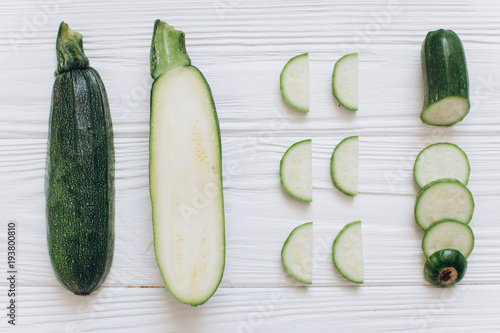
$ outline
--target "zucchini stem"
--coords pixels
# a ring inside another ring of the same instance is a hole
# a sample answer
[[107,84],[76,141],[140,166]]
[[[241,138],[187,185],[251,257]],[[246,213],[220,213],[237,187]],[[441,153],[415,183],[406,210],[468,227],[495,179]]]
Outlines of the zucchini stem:
[[189,66],[191,62],[185,47],[185,36],[184,32],[178,30],[158,19],[155,22],[152,40],[150,58],[150,69],[151,75],[155,80],[170,69],[178,66],[182,67]]
[[439,280],[443,285],[447,285],[455,283],[456,279],[457,281],[458,274],[456,269],[452,267],[444,269],[440,274],[439,279]]
[[83,36],[79,33],[72,30],[69,27],[65,22],[61,22],[58,33],[56,45],[57,61],[57,68],[55,72],[55,77],[62,73],[75,69],[85,69],[89,67],[89,61],[84,53],[82,40]]

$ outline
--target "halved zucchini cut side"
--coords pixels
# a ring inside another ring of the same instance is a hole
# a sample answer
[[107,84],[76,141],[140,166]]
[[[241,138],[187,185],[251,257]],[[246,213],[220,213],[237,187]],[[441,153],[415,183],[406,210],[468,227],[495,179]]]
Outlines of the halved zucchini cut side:
[[332,78],[332,87],[333,93],[339,103],[348,109],[355,111],[358,110],[358,53],[352,53],[344,56],[337,61],[334,67]]
[[350,281],[355,283],[362,284],[364,281],[364,270],[363,255],[362,236],[361,221],[357,221],[346,225],[339,233],[336,237],[333,243],[332,250],[333,263],[340,274]]
[[312,257],[313,227],[312,221],[301,225],[292,230],[292,231],[284,243],[281,253],[282,262],[287,272],[296,280],[308,284],[312,284]]
[[359,139],[357,135],[343,139],[335,148],[331,158],[331,177],[334,184],[340,191],[348,195],[353,196],[357,196],[358,178],[358,165],[359,143]]
[[183,303],[195,306],[205,303],[215,292],[222,278],[225,264],[225,239],[220,136],[216,111],[209,86],[200,71],[191,64],[184,45],[184,34],[163,22],[156,20],[151,53],[151,71],[154,81],[151,94],[150,145],[150,187],[156,260],[167,288],[173,296]]
[[280,180],[283,187],[291,196],[302,201],[308,202],[312,202],[312,146],[311,139],[307,139],[296,143],[289,147],[283,156],[280,163]]
[[280,87],[283,97],[288,104],[299,111],[309,112],[309,62],[308,53],[302,54],[292,58],[287,62],[282,71],[280,77]]

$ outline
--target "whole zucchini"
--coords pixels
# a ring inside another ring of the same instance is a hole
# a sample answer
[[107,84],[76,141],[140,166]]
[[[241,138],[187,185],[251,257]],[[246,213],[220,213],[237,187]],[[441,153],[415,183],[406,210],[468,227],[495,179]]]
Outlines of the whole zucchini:
[[88,295],[99,287],[105,279],[111,267],[114,247],[114,153],[112,123],[106,91],[97,71],[89,66],[89,62],[83,51],[82,35],[71,30],[66,23],[61,22],[57,38],[57,63],[56,77],[53,89],[49,125],[46,190],[47,240],[52,267],[57,278],[64,287],[77,295]]
[[421,51],[421,58],[424,88],[424,101],[423,110],[420,116],[422,122],[432,125],[449,126],[461,121],[468,113],[470,108],[469,95],[469,86],[467,66],[464,49],[461,41],[457,34],[450,30],[439,29],[428,33],[423,43]]

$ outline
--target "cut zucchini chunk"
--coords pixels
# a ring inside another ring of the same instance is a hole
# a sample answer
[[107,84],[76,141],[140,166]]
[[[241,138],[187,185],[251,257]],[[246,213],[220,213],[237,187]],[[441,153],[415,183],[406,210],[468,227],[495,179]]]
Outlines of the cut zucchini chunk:
[[334,184],[340,191],[348,195],[353,196],[357,196],[358,176],[358,162],[359,140],[358,136],[353,136],[344,139],[337,145],[332,154],[331,159],[331,177]]
[[280,163],[280,180],[283,187],[291,196],[302,201],[308,202],[312,202],[312,164],[311,139],[307,139],[296,143],[289,147],[283,156]]
[[446,219],[450,219],[465,223],[469,223],[472,217],[474,209],[474,201],[471,192],[459,181],[455,179],[441,179],[432,182],[423,187],[420,191],[417,197],[414,211],[416,223],[425,231],[435,222]]
[[332,78],[332,87],[333,93],[339,103],[348,109],[355,111],[358,110],[358,53],[352,53],[344,56],[337,61],[334,67]]
[[459,282],[465,275],[467,268],[467,263],[466,259],[460,251],[453,249],[443,249],[436,252],[429,257],[425,263],[423,275],[428,282],[439,287],[449,287]]
[[281,257],[283,265],[287,272],[296,280],[308,284],[312,284],[312,253],[313,231],[313,222],[309,222],[301,225],[292,230],[292,231],[287,238],[282,248]]
[[305,54],[298,55],[292,58],[287,62],[282,71],[280,77],[280,87],[284,100],[292,107],[300,111],[309,112],[309,72],[308,53],[303,53]]
[[362,236],[361,221],[357,221],[346,225],[339,233],[336,237],[333,243],[332,252],[333,263],[340,274],[350,281],[355,283],[362,284],[364,281],[364,269],[362,243]]
[[474,235],[469,225],[455,220],[443,220],[432,224],[426,231],[422,243],[422,249],[427,258],[431,256],[431,255],[439,250],[446,249],[455,249],[461,252],[465,258],[468,258],[474,247]]
[[465,54],[461,40],[456,33],[450,30],[439,29],[428,33],[422,45],[421,54],[421,58],[424,88],[424,105],[420,117],[423,122],[430,125],[450,126],[460,121],[468,114],[470,107],[468,74]]
[[173,296],[183,303],[194,306],[203,304],[215,293],[221,281],[225,265],[225,233],[220,134],[217,115],[210,88],[201,72],[191,64],[185,48],[185,34],[157,19],[154,29],[151,51],[151,74],[155,80],[151,92],[150,144],[149,148],[150,158],[149,170],[155,254],[158,265],[167,288]]
[[415,162],[413,171],[416,184],[421,188],[432,181],[445,178],[454,178],[467,185],[470,173],[470,164],[467,156],[461,148],[454,144],[450,143],[437,143],[428,146],[421,151],[418,155]]

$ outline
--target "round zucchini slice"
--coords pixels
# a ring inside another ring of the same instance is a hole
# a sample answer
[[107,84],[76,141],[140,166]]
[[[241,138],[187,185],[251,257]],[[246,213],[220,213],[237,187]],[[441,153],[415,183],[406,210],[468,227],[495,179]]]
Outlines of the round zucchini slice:
[[455,220],[442,220],[431,225],[426,231],[422,243],[422,249],[427,258],[428,257],[439,250],[450,248],[458,250],[463,254],[465,258],[468,258],[474,247],[474,235],[472,230],[469,225]]
[[455,144],[443,142],[430,145],[423,149],[418,155],[415,162],[413,171],[416,184],[421,188],[432,181],[445,178],[451,178],[459,180],[466,186],[468,182],[470,173],[470,164],[467,156],[463,150]]
[[465,223],[469,223],[472,217],[474,209],[474,201],[471,192],[459,181],[455,179],[440,179],[430,183],[421,189],[417,197],[414,211],[416,223],[425,231],[435,222],[445,219],[451,219]]

